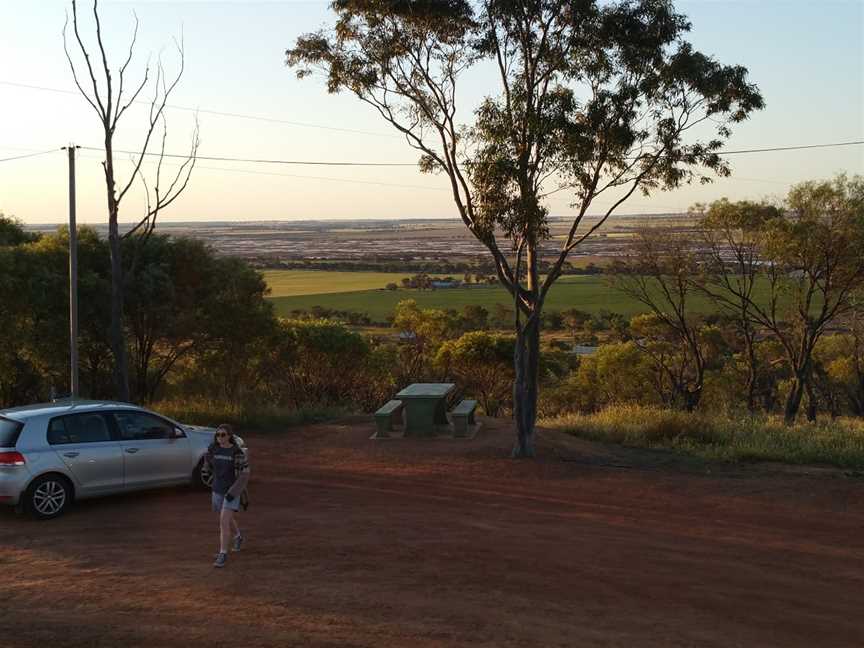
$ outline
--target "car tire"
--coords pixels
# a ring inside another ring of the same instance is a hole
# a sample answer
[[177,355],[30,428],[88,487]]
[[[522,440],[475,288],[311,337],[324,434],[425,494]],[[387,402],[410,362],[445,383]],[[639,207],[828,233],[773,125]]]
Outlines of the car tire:
[[206,469],[205,468],[205,462],[203,457],[196,466],[193,472],[192,479],[192,483],[194,487],[203,490],[209,490],[212,483],[212,472]]
[[49,474],[40,477],[33,481],[24,496],[24,505],[27,511],[35,518],[39,520],[46,520],[58,517],[64,513],[72,502],[73,492],[71,485],[67,479],[61,475],[55,474]]

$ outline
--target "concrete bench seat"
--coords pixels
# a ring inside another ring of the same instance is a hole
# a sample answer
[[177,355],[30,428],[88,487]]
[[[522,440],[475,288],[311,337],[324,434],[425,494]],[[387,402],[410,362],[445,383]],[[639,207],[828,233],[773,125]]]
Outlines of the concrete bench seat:
[[378,410],[374,413],[377,431],[376,436],[385,438],[390,436],[390,433],[393,429],[394,420],[401,424],[402,420],[401,418],[402,414],[403,404],[402,400],[390,400]]
[[477,400],[466,400],[461,401],[450,413],[453,425],[454,437],[464,437],[468,435],[469,426],[475,425],[474,413],[477,405]]

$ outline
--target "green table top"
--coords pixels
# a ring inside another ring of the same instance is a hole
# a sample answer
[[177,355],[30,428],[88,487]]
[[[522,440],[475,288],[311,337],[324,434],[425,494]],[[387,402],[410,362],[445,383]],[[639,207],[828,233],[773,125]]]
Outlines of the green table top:
[[412,398],[440,398],[444,397],[455,387],[455,383],[416,383],[410,385],[396,394],[397,399]]

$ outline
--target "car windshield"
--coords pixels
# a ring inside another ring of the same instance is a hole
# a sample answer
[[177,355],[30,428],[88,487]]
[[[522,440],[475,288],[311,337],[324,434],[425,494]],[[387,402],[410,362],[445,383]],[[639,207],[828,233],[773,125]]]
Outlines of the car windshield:
[[20,422],[14,421],[0,416],[0,448],[13,448],[17,442],[20,431],[23,426]]

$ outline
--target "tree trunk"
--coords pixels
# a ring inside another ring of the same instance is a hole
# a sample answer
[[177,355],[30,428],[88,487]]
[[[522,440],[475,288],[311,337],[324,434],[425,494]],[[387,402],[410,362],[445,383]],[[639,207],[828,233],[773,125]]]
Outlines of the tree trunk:
[[123,402],[130,401],[127,352],[123,324],[124,280],[121,243],[118,224],[118,213],[119,207],[115,194],[115,187],[113,171],[113,147],[107,124],[105,145],[106,157],[104,164],[109,215],[109,245],[111,265],[111,311],[109,337],[114,363],[113,375],[115,392],[115,398]]
[[812,376],[805,381],[805,388],[808,399],[807,402],[806,415],[808,422],[815,422],[817,413],[818,404],[814,388],[812,382]]
[[754,342],[751,334],[745,331],[745,348],[748,370],[746,386],[747,392],[747,408],[751,415],[756,413],[757,409],[756,397],[757,385],[757,361]]
[[853,415],[859,417],[864,417],[864,388],[859,387],[859,388],[850,391],[848,395],[851,409]]
[[856,364],[856,369],[855,374],[857,379],[855,384],[848,391],[848,398],[852,412],[855,416],[864,417],[864,372],[859,371]]
[[676,390],[678,394],[675,400],[685,412],[692,413],[698,407],[703,390],[705,369],[698,345],[692,337],[688,337],[688,345],[692,360],[694,375],[692,380],[687,380],[687,369],[686,365],[682,366],[680,374],[676,381]]
[[114,378],[116,398],[121,401],[125,402],[129,401],[128,363],[123,325],[123,300],[124,296],[122,256],[116,216],[109,223],[109,245],[111,256],[111,306],[110,341],[114,362]]
[[514,384],[514,414],[517,430],[517,440],[512,452],[512,458],[531,458],[535,456],[535,427],[537,412],[540,344],[540,320],[538,315],[528,320],[524,328],[518,331],[514,354],[515,379]]
[[797,416],[805,389],[805,376],[801,374],[797,374],[794,378],[786,401],[784,413],[784,424],[791,425],[794,423]]

